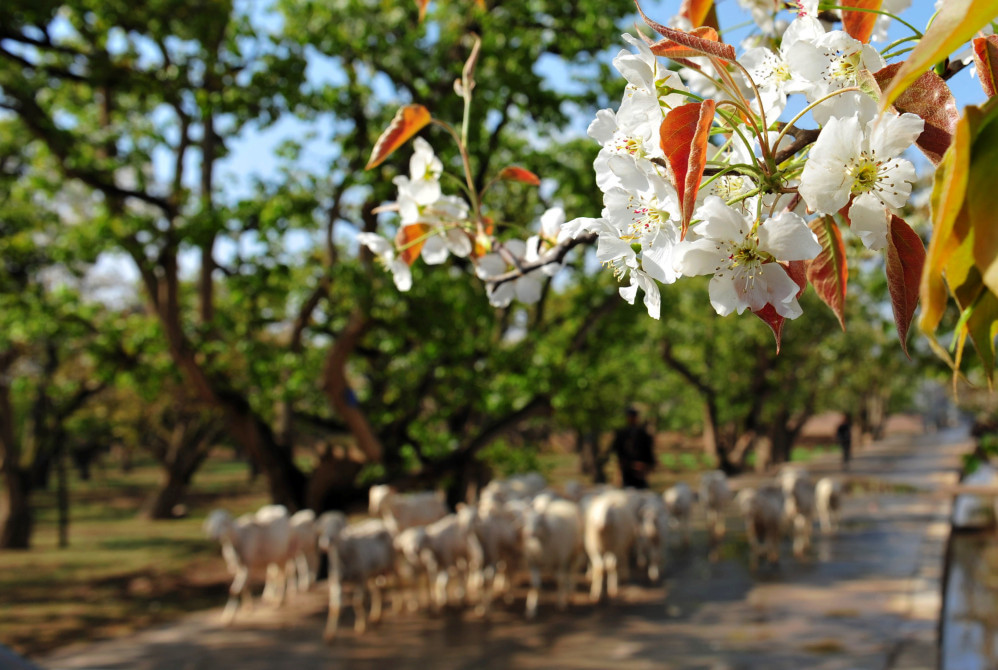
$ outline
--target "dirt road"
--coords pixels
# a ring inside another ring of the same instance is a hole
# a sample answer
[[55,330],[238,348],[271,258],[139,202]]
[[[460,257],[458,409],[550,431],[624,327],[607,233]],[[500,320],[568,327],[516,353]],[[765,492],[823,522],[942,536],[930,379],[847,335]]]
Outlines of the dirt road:
[[[900,669],[936,668],[936,635],[942,555],[948,530],[949,500],[933,493],[937,487],[954,483],[961,454],[969,450],[966,434],[953,431],[917,437],[893,437],[855,454],[850,479],[854,488],[844,508],[843,527],[837,537],[817,537],[812,556],[806,562],[793,561],[785,544],[782,566],[753,575],[748,569],[742,524],[733,519],[717,562],[707,560],[703,535],[696,535],[689,551],[674,551],[663,586],[627,585],[616,603],[590,607],[581,586],[568,613],[555,612],[552,599],[543,599],[538,622],[523,621],[521,598],[512,609],[499,608],[488,621],[457,611],[441,615],[388,613],[380,626],[359,637],[348,628],[332,647],[321,642],[325,596],[318,590],[278,613],[261,609],[242,617],[231,629],[218,626],[219,610],[201,613],[174,624],[123,639],[68,648],[36,662],[49,669],[194,670],[304,668],[383,668],[395,670],[534,668],[682,668],[707,670]],[[807,464],[815,476],[839,471],[838,462],[830,458]]]

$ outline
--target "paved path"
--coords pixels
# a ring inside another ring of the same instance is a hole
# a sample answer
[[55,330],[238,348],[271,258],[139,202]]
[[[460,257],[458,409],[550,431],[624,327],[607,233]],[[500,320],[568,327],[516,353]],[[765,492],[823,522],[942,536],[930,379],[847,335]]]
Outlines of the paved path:
[[[617,603],[590,607],[581,589],[568,613],[559,613],[543,598],[538,622],[528,623],[522,619],[522,598],[513,609],[496,611],[488,622],[466,613],[392,615],[365,636],[357,636],[348,628],[333,647],[322,644],[323,596],[319,591],[297,600],[280,615],[262,609],[243,617],[230,629],[219,627],[217,610],[193,615],[177,623],[113,641],[68,648],[38,662],[50,669],[193,670],[303,668],[479,669],[498,668],[681,668],[711,670],[767,670],[836,669],[907,670],[936,668],[936,632],[942,559],[948,528],[949,500],[932,492],[941,485],[954,483],[961,455],[970,448],[964,433],[949,432],[917,437],[895,437],[858,451],[850,475],[854,490],[845,503],[842,531],[835,537],[817,537],[813,556],[806,562],[793,561],[785,545],[782,565],[753,576],[747,568],[741,523],[735,521],[717,562],[706,560],[702,536],[695,536],[691,550],[673,557],[663,589],[628,584]],[[815,475],[838,471],[838,462],[830,458],[808,464]]]

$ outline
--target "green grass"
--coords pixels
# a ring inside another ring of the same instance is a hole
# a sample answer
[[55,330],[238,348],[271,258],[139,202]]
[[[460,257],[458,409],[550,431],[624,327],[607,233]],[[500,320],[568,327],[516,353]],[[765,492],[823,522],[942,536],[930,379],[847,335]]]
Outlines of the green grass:
[[220,505],[238,514],[255,509],[266,501],[264,480],[248,483],[246,464],[221,459],[207,463],[193,481],[188,497],[189,517],[170,521],[149,521],[138,517],[139,509],[160,478],[159,470],[151,463],[140,463],[128,474],[110,468],[94,470],[91,482],[70,478],[70,505],[69,548],[57,548],[57,514],[53,491],[40,491],[35,494],[35,528],[30,551],[0,551],[0,642],[29,657],[71,642],[111,636],[175,618],[181,614],[223,604],[229,579],[217,545],[205,539],[201,526],[207,511]]

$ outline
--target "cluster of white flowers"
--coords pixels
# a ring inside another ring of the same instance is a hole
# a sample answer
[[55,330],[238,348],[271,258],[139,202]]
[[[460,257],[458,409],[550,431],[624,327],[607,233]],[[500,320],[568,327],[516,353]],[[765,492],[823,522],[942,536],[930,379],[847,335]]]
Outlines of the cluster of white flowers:
[[[538,302],[546,282],[560,269],[567,241],[587,234],[596,238],[596,257],[620,282],[619,294],[632,305],[641,291],[647,312],[656,319],[661,315],[660,284],[672,284],[684,276],[710,275],[709,300],[719,315],[771,309],[782,318],[799,317],[800,272],[791,272],[792,263],[813,259],[823,251],[805,216],[843,214],[853,233],[872,251],[886,248],[891,218],[909,200],[916,169],[902,154],[921,136],[925,122],[913,113],[877,115],[879,90],[875,73],[887,66],[879,51],[840,30],[831,30],[816,0],[799,0],[792,22],[780,21],[787,4],[773,0],[737,0],[757,21],[762,38],[748,41],[742,56],[732,63],[733,49],[715,43],[725,58],[705,56],[711,49],[679,48],[680,72],[667,69],[655,54],[677,48],[678,43],[665,40],[657,47],[630,35],[622,35],[631,48],[621,50],[612,63],[628,83],[619,108],[599,110],[587,133],[602,147],[593,165],[604,202],[600,217],[566,220],[561,208],[549,209],[541,218],[538,232],[525,239],[493,239],[490,223],[461,197],[444,195],[439,181],[444,168],[428,143],[417,137],[408,175],[396,177],[400,231],[394,242],[371,232],[357,236],[391,271],[400,291],[412,285],[410,266],[418,253],[427,264],[442,264],[449,256],[470,257],[493,305]],[[690,109],[700,113],[686,174],[681,174],[683,145],[667,144],[665,135],[690,129]],[[796,141],[806,111],[820,128],[812,145]],[[803,111],[786,124],[780,122],[793,95],[801,96]],[[910,0],[884,0],[884,9],[902,10]],[[874,38],[886,36],[885,16],[873,27]],[[712,40],[708,33],[700,31],[686,38]],[[690,31],[684,18],[673,23]]]
[[[548,209],[540,218],[540,232],[524,241],[515,239],[494,243],[488,240],[491,250],[486,253],[475,254],[475,228],[467,202],[459,196],[444,194],[439,181],[444,167],[428,142],[418,136],[414,141],[414,151],[410,159],[410,174],[395,177],[394,182],[398,189],[398,199],[391,209],[399,213],[400,234],[394,242],[372,231],[357,234],[357,241],[369,249],[392,274],[397,288],[403,292],[412,288],[411,262],[404,259],[406,248],[419,248],[419,255],[427,265],[443,264],[450,254],[462,258],[473,256],[478,277],[488,280],[507,273],[521,270],[526,263],[541,266],[496,286],[486,284],[491,305],[507,307],[514,298],[523,303],[534,303],[540,299],[544,277],[554,276],[561,267],[561,262],[547,262],[547,256],[567,234],[561,230],[565,220],[564,210],[557,207]],[[412,235],[403,233],[414,230]]]
[[[636,52],[622,51],[613,62],[628,83],[619,110],[601,109],[588,132],[602,147],[594,166],[605,204],[600,218],[569,221],[563,230],[574,236],[587,232],[597,233],[597,257],[622,283],[619,294],[633,304],[639,287],[644,293],[644,303],[651,317],[660,317],[661,303],[658,283],[671,284],[682,276],[713,275],[709,285],[710,302],[719,314],[762,310],[770,304],[781,317],[794,318],[802,313],[796,299],[802,289],[785,269],[788,262],[813,259],[822,249],[804,218],[808,213],[833,214],[846,210],[853,231],[870,250],[885,248],[891,214],[906,203],[916,176],[914,166],[900,155],[920,136],[925,122],[913,114],[877,116],[875,72],[887,65],[877,50],[838,30],[828,30],[817,17],[817,2],[799,2],[799,15],[784,29],[777,49],[754,45],[739,58],[742,68],[729,67],[727,81],[735,81],[737,91],[717,80],[718,99],[742,100],[741,113],[717,115],[713,122],[714,139],[707,147],[709,171],[699,190],[692,225],[683,237],[679,197],[659,140],[660,126],[671,109],[690,102],[712,87],[692,80],[698,94],[692,94],[677,74],[662,67],[647,44],[628,35],[623,36]],[[804,156],[783,157],[781,165],[775,165],[777,134],[773,130],[792,94],[805,97],[812,119],[822,127],[817,140]],[[784,3],[740,0],[766,32],[779,29],[773,19]],[[746,123],[746,109],[755,111],[753,123]]]

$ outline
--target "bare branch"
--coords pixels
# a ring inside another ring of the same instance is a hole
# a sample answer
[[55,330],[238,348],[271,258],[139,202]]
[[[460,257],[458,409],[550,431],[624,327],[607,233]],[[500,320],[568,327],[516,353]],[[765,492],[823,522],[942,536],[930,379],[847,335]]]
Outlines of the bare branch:
[[581,245],[594,243],[597,239],[597,233],[589,233],[578,237],[564,240],[553,247],[541,258],[535,261],[527,263],[517,263],[517,268],[506,273],[484,280],[494,288],[547,265],[562,262],[569,251]]

